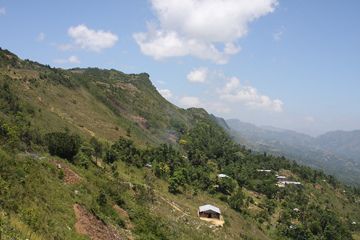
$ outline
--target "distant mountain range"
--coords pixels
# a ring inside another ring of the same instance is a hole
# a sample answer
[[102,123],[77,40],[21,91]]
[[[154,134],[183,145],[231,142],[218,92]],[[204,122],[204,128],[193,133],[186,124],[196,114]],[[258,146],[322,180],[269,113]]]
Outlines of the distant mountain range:
[[267,127],[261,127],[235,119],[228,119],[225,124],[222,120],[217,120],[223,127],[227,128],[236,141],[248,147],[257,151],[264,151],[276,155],[283,155],[296,161],[302,164],[321,169],[328,173],[334,174],[345,182],[358,185],[360,182],[360,130],[352,131],[335,131],[326,133],[317,137],[313,137],[305,134],[283,129],[266,126]]

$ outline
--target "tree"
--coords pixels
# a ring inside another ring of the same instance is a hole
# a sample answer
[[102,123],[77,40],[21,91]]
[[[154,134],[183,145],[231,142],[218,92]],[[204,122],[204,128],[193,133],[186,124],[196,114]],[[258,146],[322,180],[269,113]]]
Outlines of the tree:
[[169,184],[168,189],[169,192],[175,194],[180,192],[179,188],[179,184],[176,178],[171,177],[169,180]]
[[236,182],[232,179],[228,177],[225,177],[220,179],[218,185],[219,185],[218,190],[222,193],[226,195],[231,195],[231,194],[234,190],[236,186]]
[[98,204],[102,207],[106,205],[107,203],[107,197],[104,191],[101,191],[99,194],[98,198],[97,199]]
[[245,195],[244,194],[241,190],[242,189],[238,189],[233,195],[229,197],[228,202],[229,206],[235,210],[240,212],[241,211],[243,206],[244,206]]
[[114,149],[110,148],[107,152],[106,150],[105,159],[105,161],[109,164],[113,163],[118,160],[118,155],[116,151]]
[[67,131],[63,132],[55,132],[47,134],[46,137],[48,148],[51,155],[55,155],[68,160],[72,162],[74,158],[79,151],[82,142],[80,136],[75,134],[71,134]]
[[180,169],[175,172],[174,173],[172,177],[170,177],[169,181],[169,185],[168,190],[169,192],[175,194],[181,192],[180,189],[180,187],[184,187],[187,181],[186,173],[185,169]]
[[94,157],[95,155],[96,165],[97,165],[98,158],[102,158],[103,150],[103,145],[99,140],[94,137],[93,136],[90,140],[90,144],[91,144],[94,150]]

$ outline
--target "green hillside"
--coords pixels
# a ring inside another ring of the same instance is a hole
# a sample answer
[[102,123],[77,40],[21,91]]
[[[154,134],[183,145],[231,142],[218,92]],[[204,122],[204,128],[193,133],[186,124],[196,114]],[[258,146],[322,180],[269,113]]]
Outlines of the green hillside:
[[[0,50],[0,239],[29,239],[40,240],[57,239],[257,239],[360,239],[360,193],[358,189],[346,187],[333,177],[281,157],[255,153],[235,143],[213,116],[202,109],[181,109],[168,102],[158,93],[146,74],[127,74],[114,70],[90,69],[56,69],[27,60],[22,60],[8,50]],[[205,204],[211,204],[220,208],[224,222],[222,228],[197,218],[198,207]],[[291,181],[300,181],[301,185],[288,185],[283,188],[276,186],[277,180],[275,174],[284,175]],[[258,169],[271,169],[269,174]],[[229,176],[224,178],[217,177],[221,173]]]

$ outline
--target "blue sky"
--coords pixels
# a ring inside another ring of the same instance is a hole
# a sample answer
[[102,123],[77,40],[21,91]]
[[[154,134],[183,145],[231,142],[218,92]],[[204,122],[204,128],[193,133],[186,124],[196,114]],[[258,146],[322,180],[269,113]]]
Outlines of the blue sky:
[[337,129],[360,129],[360,14],[360,0],[320,0],[316,1],[294,0],[180,0],[91,1],[44,1],[0,0],[0,47],[8,49],[20,56],[53,66],[66,68],[95,66],[102,68],[113,68],[129,73],[148,72],[159,91],[170,101],[182,107],[196,106],[205,108],[210,112],[225,118],[235,118],[260,125],[270,125],[315,134]]

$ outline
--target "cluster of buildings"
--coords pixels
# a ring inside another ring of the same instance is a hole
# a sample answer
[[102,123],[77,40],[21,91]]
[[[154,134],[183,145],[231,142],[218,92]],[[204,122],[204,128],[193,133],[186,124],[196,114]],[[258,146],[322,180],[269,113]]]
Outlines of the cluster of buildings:
[[[301,185],[301,182],[296,181],[292,181],[288,180],[286,176],[284,176],[276,174],[277,181],[276,185],[279,187],[285,187],[287,185]],[[273,170],[265,169],[257,169],[257,172],[269,173],[273,172]]]
[[287,180],[287,177],[278,175],[275,177],[277,177],[277,181],[278,181],[276,185],[279,187],[285,187],[287,185],[301,185],[301,183],[302,182],[292,181]]

